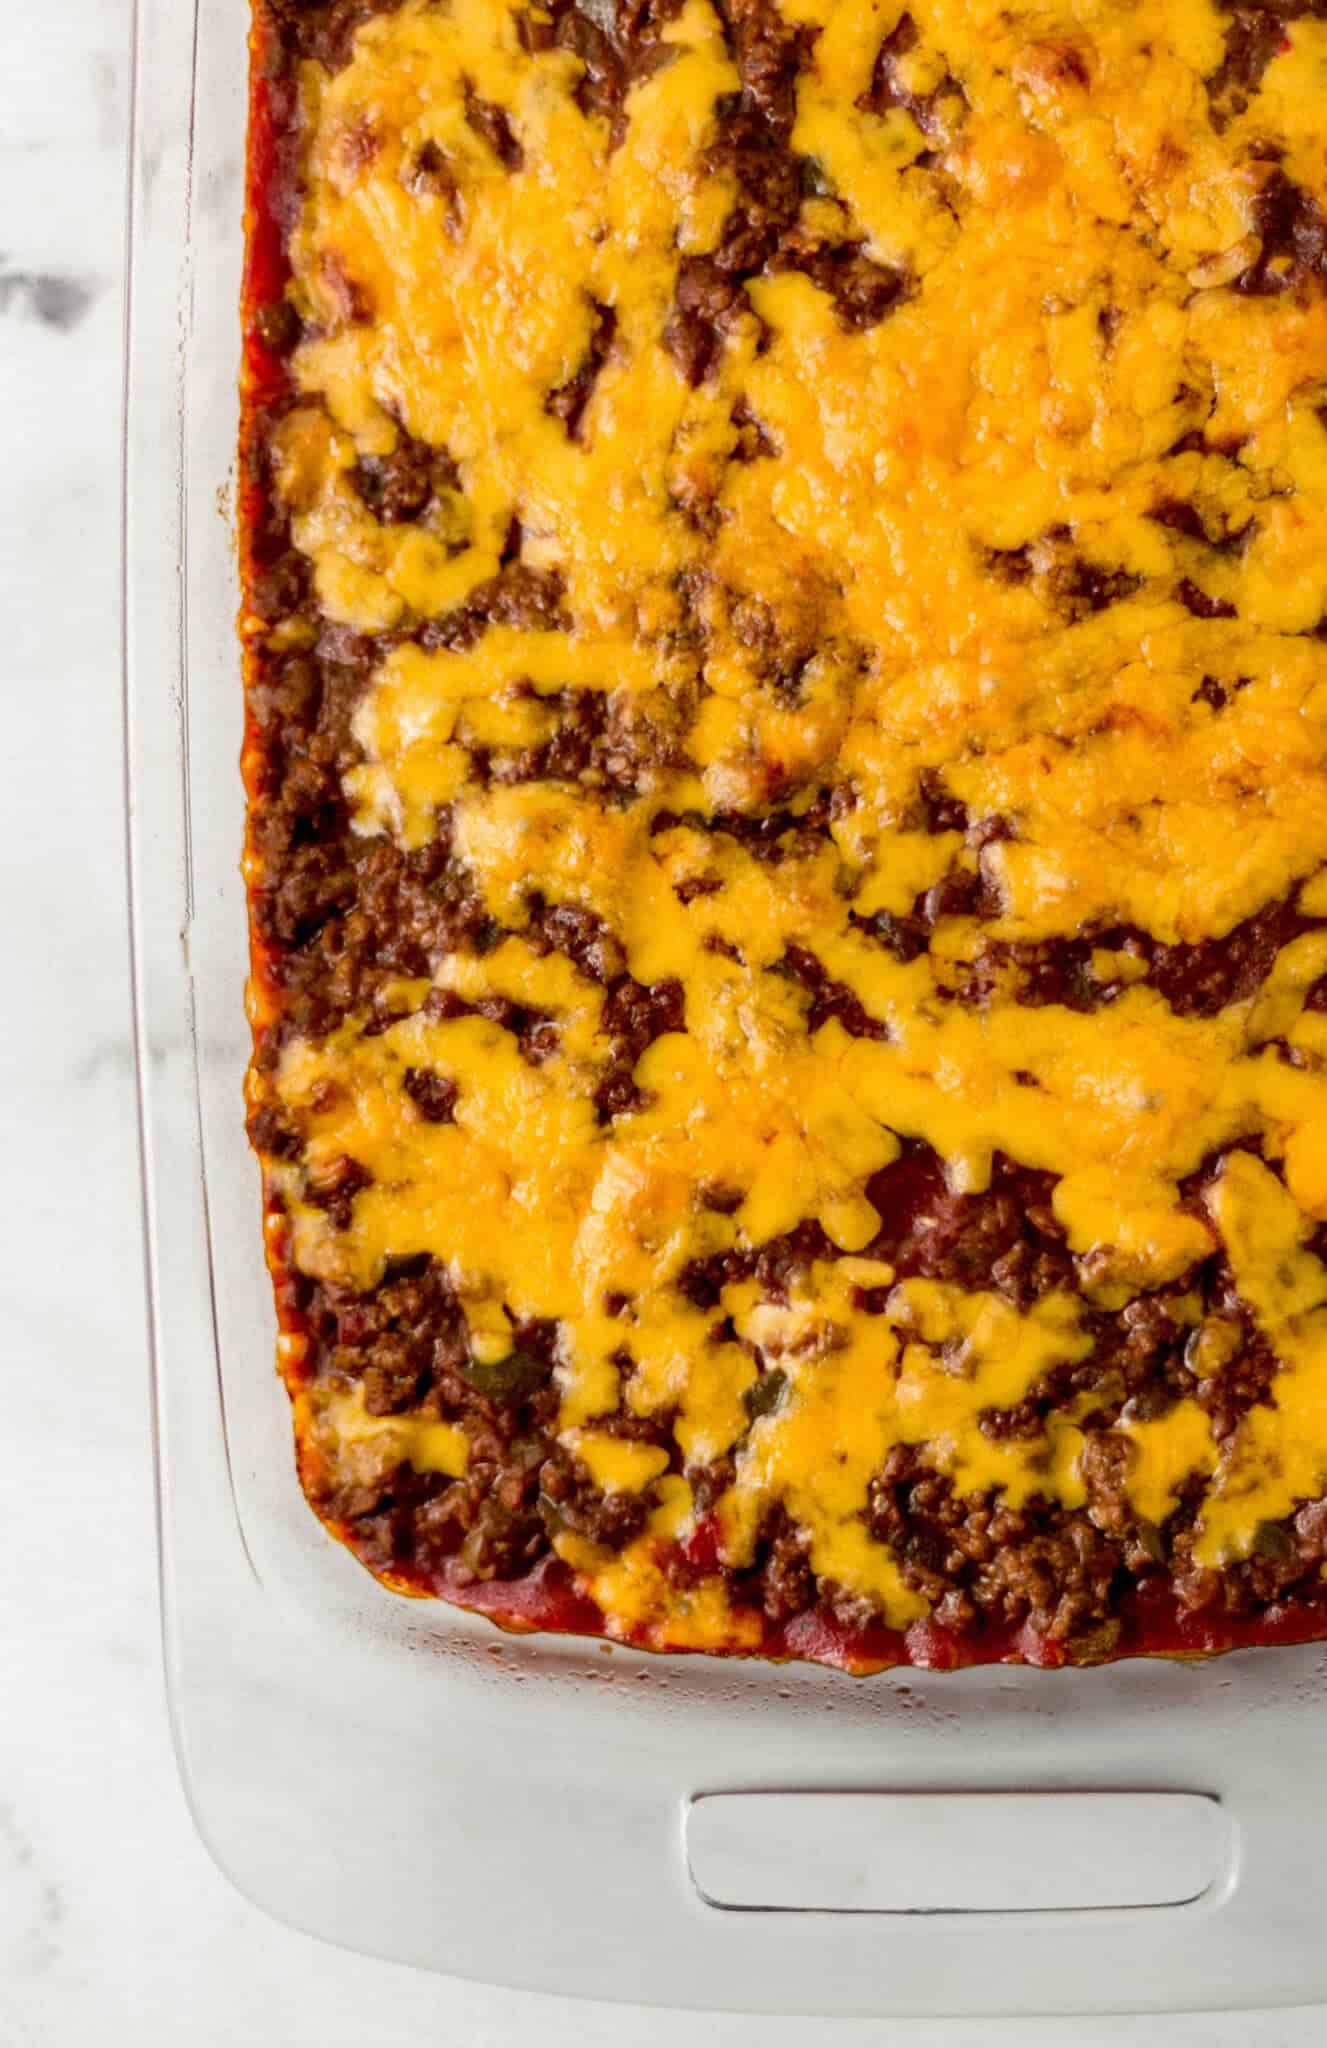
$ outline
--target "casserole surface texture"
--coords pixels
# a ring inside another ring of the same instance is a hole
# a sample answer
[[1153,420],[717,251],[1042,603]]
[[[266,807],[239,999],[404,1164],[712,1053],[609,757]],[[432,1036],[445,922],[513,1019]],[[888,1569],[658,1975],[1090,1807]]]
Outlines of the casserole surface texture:
[[255,1053],[248,1087],[303,1485],[319,1515],[386,1584],[480,1608],[507,1624],[600,1632],[647,1647],[808,1657],[853,1668],[1196,1651],[1327,1634],[1327,6],[1102,0],[1019,9],[976,0],[782,0],[258,1],[253,39],[241,508]]

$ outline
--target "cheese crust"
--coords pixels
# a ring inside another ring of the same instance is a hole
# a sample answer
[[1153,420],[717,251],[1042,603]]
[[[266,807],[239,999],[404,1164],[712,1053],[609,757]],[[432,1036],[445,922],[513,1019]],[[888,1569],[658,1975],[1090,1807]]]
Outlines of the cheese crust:
[[1327,1634],[1327,8],[1188,0],[912,0],[406,0],[256,1],[241,501],[255,1052],[248,1085],[304,1487],[321,1516],[389,1586],[651,1647],[814,1657],[860,1669],[1005,1656],[1055,1662]]

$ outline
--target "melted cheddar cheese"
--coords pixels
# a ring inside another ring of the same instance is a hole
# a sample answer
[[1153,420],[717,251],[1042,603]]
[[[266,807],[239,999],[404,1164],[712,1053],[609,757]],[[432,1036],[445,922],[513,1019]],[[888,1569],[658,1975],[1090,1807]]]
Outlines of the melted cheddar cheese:
[[[1327,201],[1327,20],[1294,19],[1255,94],[1212,115],[1230,16],[1212,0],[909,0],[781,0],[769,10],[800,51],[786,139],[802,188],[786,243],[732,294],[701,375],[668,342],[686,280],[713,258],[744,195],[722,136],[744,82],[728,15],[709,0],[682,0],[614,123],[581,94],[584,61],[502,0],[409,0],[361,25],[343,68],[302,67],[304,195],[288,248],[303,337],[274,441],[276,490],[330,628],[377,639],[342,787],[358,836],[418,853],[446,826],[496,938],[401,983],[393,1021],[290,1036],[264,1090],[304,1136],[302,1160],[268,1159],[298,1272],[363,1293],[397,1261],[427,1252],[448,1271],[477,1357],[498,1357],[520,1323],[557,1323],[558,1436],[600,1492],[648,1498],[642,1532],[617,1553],[565,1532],[555,1543],[614,1631],[664,1646],[728,1647],[755,1639],[727,1593],[777,1509],[801,1535],[814,1574],[898,1628],[930,1604],[868,1521],[872,1481],[897,1446],[918,1447],[958,1495],[1083,1508],[1085,1431],[1117,1443],[1129,1506],[1149,1526],[1196,1502],[1195,1559],[1219,1568],[1327,1485],[1327,1271],[1307,1241],[1327,1213],[1327,1018],[1309,997],[1327,969],[1327,281],[1305,256]],[[991,1277],[896,1273],[871,1189],[915,1145],[937,1153],[953,1195],[981,1195],[1001,1158],[1043,1173],[1075,1279],[1018,1302]],[[1165,1290],[1197,1377],[1168,1408],[1100,1421],[1084,1371],[1103,1319]],[[638,1053],[626,1108],[596,1109],[612,1025],[605,982],[539,936],[550,909],[596,920],[636,985],[677,984],[676,1022]],[[1221,1331],[1185,1277],[1219,1256],[1277,1366],[1265,1396],[1219,1441],[1199,1395]],[[451,1424],[371,1415],[336,1388],[316,1398],[328,1457],[379,1451],[460,1479],[467,1441]],[[624,795],[590,774],[504,772],[554,737],[573,697],[596,697],[636,766]],[[1214,1001],[1175,1000],[1154,962],[1238,942],[1245,923],[1284,902],[1292,916],[1256,975]],[[450,479],[416,519],[380,518],[355,479],[407,443],[447,452]],[[512,560],[557,590],[556,620],[491,616],[471,635],[448,629]],[[1029,1001],[1018,962],[1080,943],[1088,998]],[[701,1525],[692,1476],[718,1470],[715,1569],[679,1580],[664,1563]],[[823,1236],[786,1286],[771,1286],[739,1258],[812,1221]],[[497,997],[550,1020],[556,1046],[537,1063],[478,1006]],[[853,318],[826,283],[851,260],[893,297],[876,318]],[[1051,1377],[1073,1388],[1021,1434],[984,1427]],[[363,1178],[340,1220],[310,1195],[310,1177],[352,1159]],[[454,1115],[425,1118],[405,1082],[422,1069],[455,1083]],[[739,826],[779,812],[789,840],[776,860]],[[663,1416],[675,1451],[603,1425]],[[834,998],[818,1012],[792,963],[810,956]],[[596,357],[578,418],[550,402]],[[881,942],[927,902],[925,944]],[[704,1307],[686,1278],[705,1262],[719,1276]],[[778,1405],[753,1409],[753,1387],[780,1373]],[[1273,247],[1276,203],[1300,228]]]

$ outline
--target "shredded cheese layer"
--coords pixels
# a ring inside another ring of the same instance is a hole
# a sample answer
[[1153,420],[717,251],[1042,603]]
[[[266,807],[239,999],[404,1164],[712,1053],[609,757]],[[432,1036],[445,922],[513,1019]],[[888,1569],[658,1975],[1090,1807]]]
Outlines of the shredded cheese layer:
[[[743,80],[711,0],[684,0],[614,123],[581,93],[585,64],[503,0],[410,0],[362,25],[341,71],[304,66],[305,194],[289,248],[304,336],[277,441],[279,491],[327,622],[380,640],[344,785],[358,834],[420,849],[446,823],[498,939],[401,988],[397,1022],[288,1039],[273,1090],[308,1139],[304,1165],[270,1162],[300,1271],[364,1291],[412,1253],[446,1265],[480,1356],[521,1321],[556,1320],[561,1438],[603,1492],[647,1492],[645,1533],[613,1555],[567,1533],[557,1543],[616,1631],[665,1644],[726,1646],[752,1635],[717,1569],[680,1582],[663,1561],[700,1521],[689,1472],[722,1467],[715,1558],[740,1572],[777,1506],[804,1538],[814,1573],[900,1628],[928,1606],[866,1519],[870,1484],[896,1445],[919,1446],[959,1493],[1082,1507],[1088,1393],[1064,1400],[1033,1434],[993,1434],[981,1424],[1091,1354],[1097,1322],[1222,1255],[1277,1366],[1268,1393],[1221,1442],[1197,1399],[1113,1421],[1133,1509],[1159,1525],[1198,1489],[1196,1561],[1222,1566],[1327,1484],[1327,1270],[1307,1241],[1327,1215],[1327,1015],[1308,998],[1327,968],[1327,293],[1308,253],[1327,194],[1327,20],[1290,20],[1257,94],[1213,108],[1230,16],[1211,0],[909,0],[779,0],[800,53],[788,145],[802,176],[795,237],[895,281],[878,318],[853,319],[823,263],[770,260],[733,295],[699,376],[668,345],[681,283],[720,246],[742,192],[721,140]],[[912,1140],[934,1148],[953,1192],[981,1193],[998,1157],[1045,1172],[1078,1280],[1019,1307],[990,1281],[899,1276],[882,1252],[871,1184]],[[678,984],[677,1021],[639,1054],[629,1106],[602,1115],[606,989],[534,928],[551,906],[598,919],[637,984]],[[572,693],[597,696],[636,754],[632,786],[502,771],[555,734]],[[1155,960],[1222,942],[1277,903],[1293,917],[1252,983],[1217,1003],[1175,1000]],[[355,481],[409,439],[447,453],[454,478],[419,519],[382,520]],[[699,1307],[683,1283],[698,1263],[765,1244],[811,1219],[824,1240],[782,1291],[745,1271]],[[328,1442],[377,1434],[428,1470],[465,1471],[461,1432],[365,1411],[327,1395]],[[556,585],[559,619],[442,631],[513,557]],[[498,1022],[425,1004],[436,985],[474,1006],[496,995],[551,1019],[556,1049],[536,1064]],[[1077,943],[1084,999],[1029,1000],[1026,961]],[[307,1172],[349,1157],[368,1175],[341,1223],[309,1196]],[[598,1426],[617,1414],[671,1417],[677,1456]],[[454,1117],[428,1120],[404,1084],[421,1069],[455,1082]],[[789,840],[778,860],[739,827],[779,811]],[[782,1398],[751,1420],[751,1386],[777,1368]],[[1189,1356],[1220,1338],[1196,1292]],[[579,415],[552,403],[595,358]],[[925,943],[882,943],[927,904]],[[817,1012],[799,961],[835,991]],[[1300,226],[1275,244],[1276,194]]]

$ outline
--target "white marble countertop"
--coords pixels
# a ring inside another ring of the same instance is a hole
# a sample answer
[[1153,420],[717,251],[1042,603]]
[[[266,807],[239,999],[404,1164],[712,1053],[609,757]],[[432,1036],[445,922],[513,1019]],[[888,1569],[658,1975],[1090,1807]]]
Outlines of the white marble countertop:
[[[0,1283],[9,1382],[0,1613],[6,1652],[0,1694],[0,2048],[227,2048],[400,2047],[436,2039],[496,2048],[535,2036],[546,2048],[628,2041],[636,2048],[812,2042],[950,2048],[1009,2042],[1192,2048],[1302,2048],[1327,2036],[1324,2011],[1147,2021],[884,2024],[784,2022],[626,2011],[457,1983],[336,1952],[273,1923],[237,1896],[209,1863],[186,1814],[171,1755],[159,1658],[122,871],[117,600],[122,198],[128,79],[129,0],[72,0],[11,10],[0,92],[0,414],[0,580],[5,598],[8,743],[0,755],[0,793],[9,851],[2,903],[10,1010],[0,1042],[0,1211],[6,1219]],[[80,1245],[76,1276],[65,1262],[71,1227]]]

